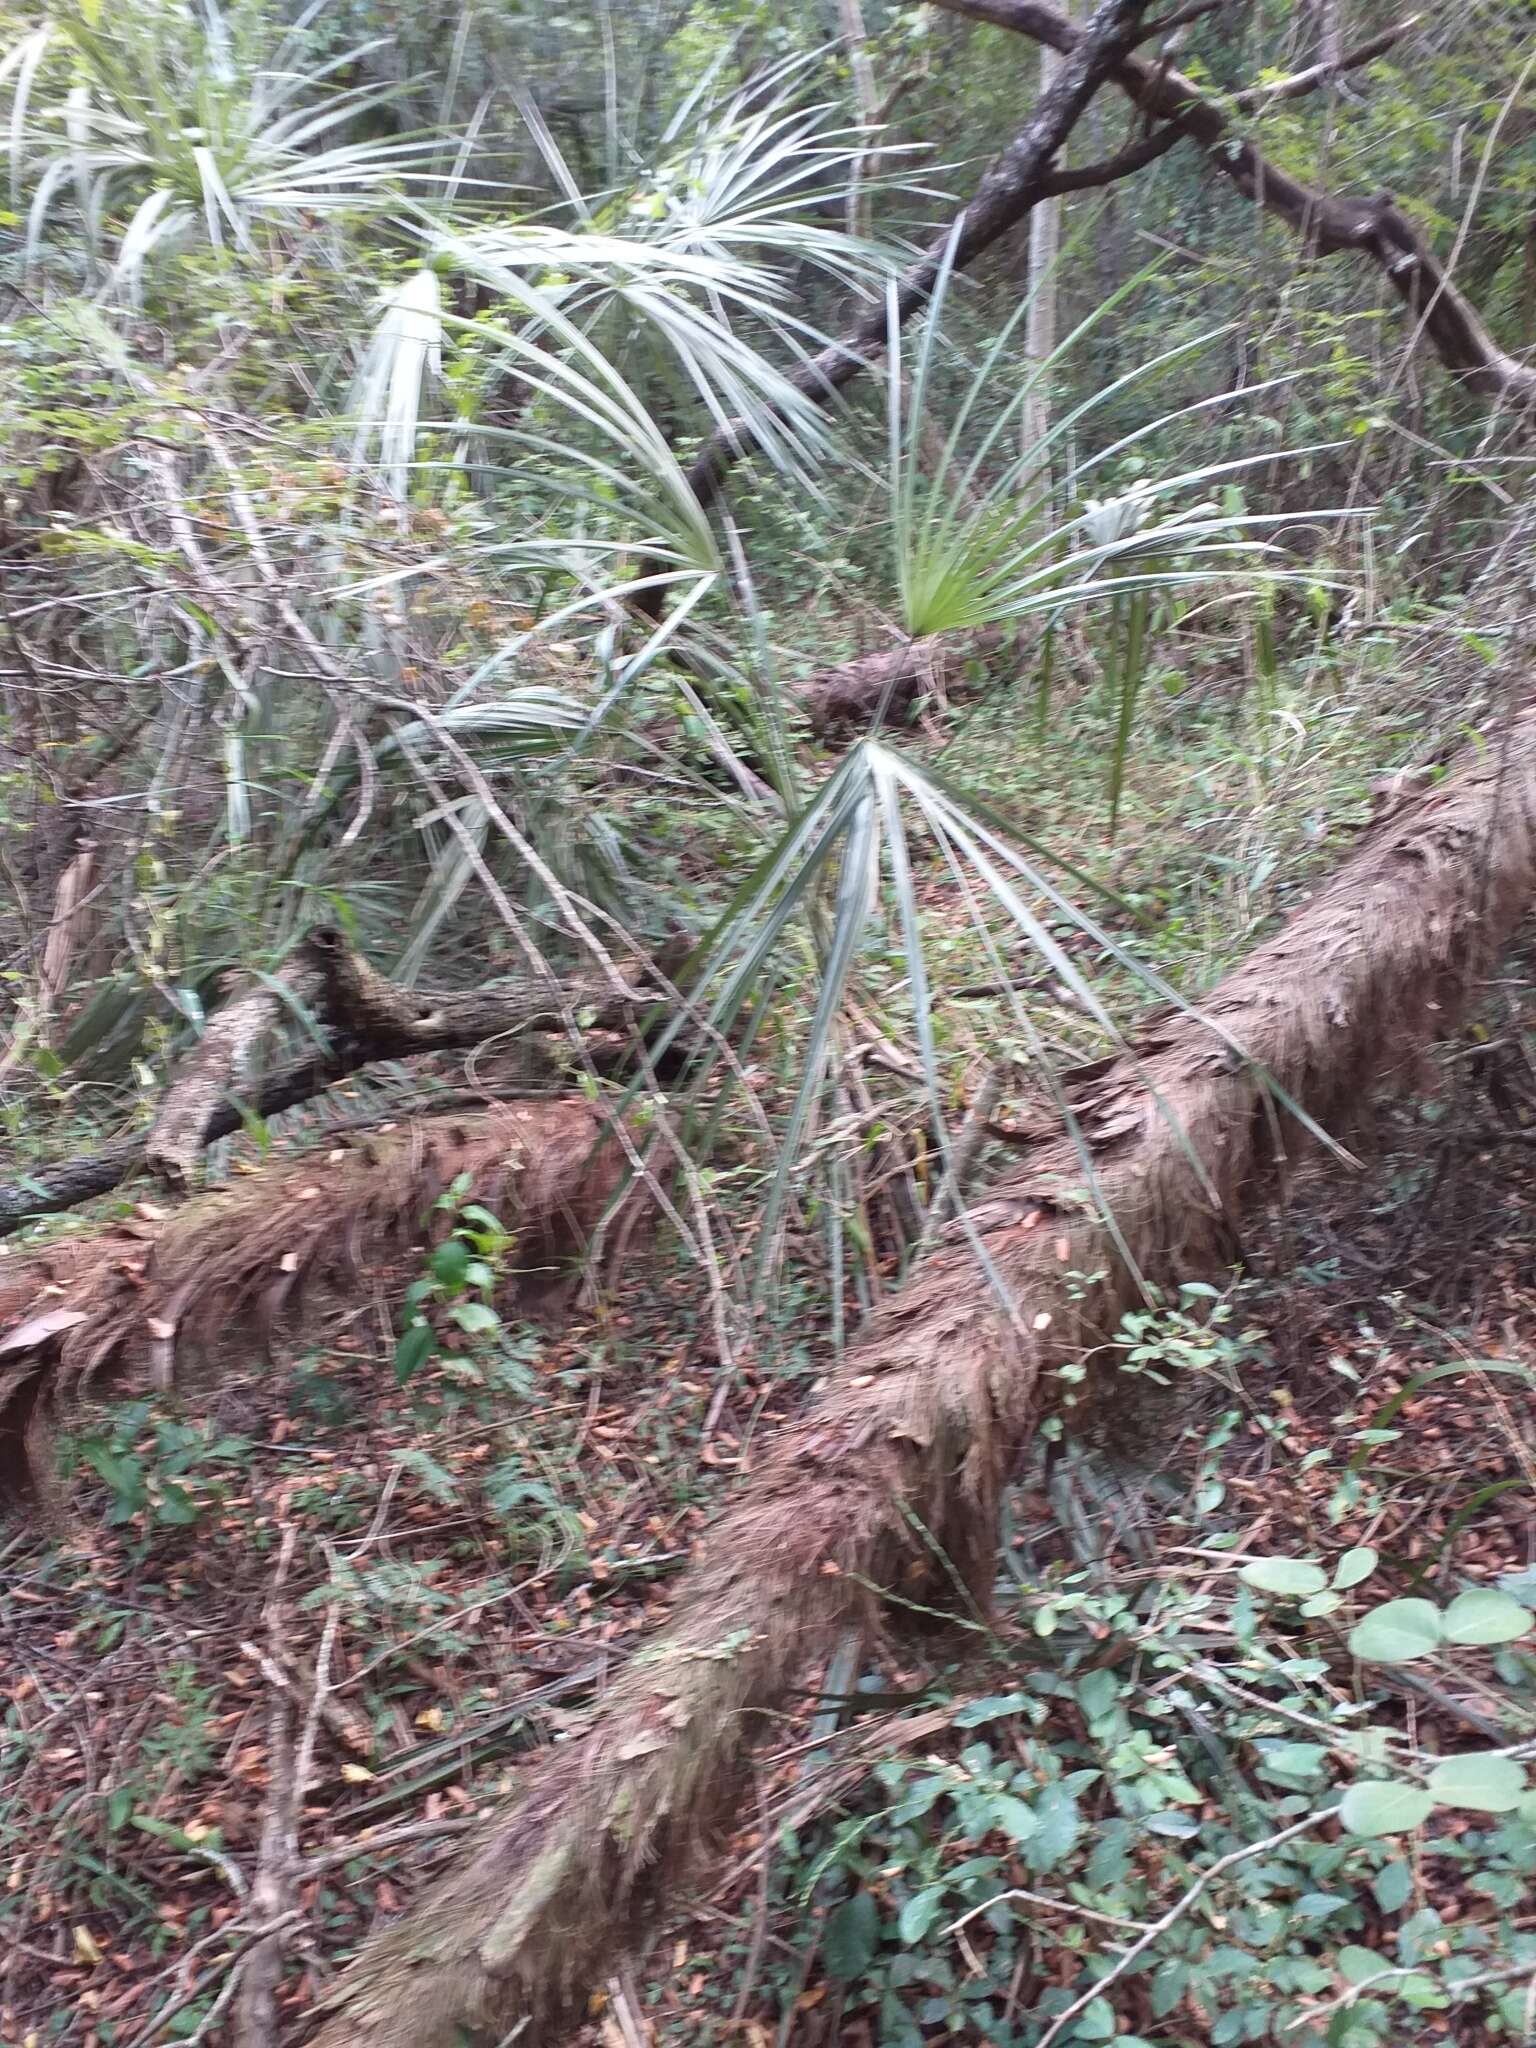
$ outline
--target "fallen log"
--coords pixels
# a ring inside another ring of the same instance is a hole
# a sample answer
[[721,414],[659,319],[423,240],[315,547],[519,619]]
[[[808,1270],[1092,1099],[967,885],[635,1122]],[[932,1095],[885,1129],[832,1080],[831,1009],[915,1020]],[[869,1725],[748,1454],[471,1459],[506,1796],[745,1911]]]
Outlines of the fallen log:
[[[37,1218],[71,1208],[149,1170],[178,1188],[189,1183],[201,1148],[241,1128],[247,1114],[268,1118],[322,1094],[330,1084],[374,1063],[430,1052],[472,1047],[489,1038],[568,1031],[578,1015],[585,1029],[606,1029],[633,1021],[641,1008],[670,998],[668,975],[688,950],[683,938],[662,949],[656,968],[626,962],[634,984],[619,991],[593,980],[520,984],[457,991],[405,988],[386,979],[337,931],[321,926],[307,936],[282,974],[248,988],[216,1013],[203,1040],[171,1080],[149,1132],[124,1138],[85,1158],[66,1161],[0,1189],[0,1239]],[[247,1075],[256,1043],[282,1015],[286,1002],[300,1003],[326,1028],[326,1042],[252,1082]]]
[[969,669],[1000,649],[1009,636],[1006,628],[991,627],[967,634],[925,636],[865,654],[814,672],[795,691],[817,736],[826,738],[849,730],[868,731],[877,724],[898,725],[907,723],[920,701],[944,700],[963,693]]
[[359,1134],[327,1152],[300,1156],[165,1212],[144,1204],[133,1218],[87,1236],[65,1238],[0,1265],[0,1498],[47,1487],[54,1420],[94,1384],[164,1385],[183,1344],[214,1346],[230,1327],[263,1340],[309,1288],[342,1286],[389,1255],[428,1238],[424,1220],[443,1191],[463,1177],[466,1197],[494,1209],[515,1241],[511,1263],[534,1290],[582,1245],[621,1185],[628,1164],[623,1147],[599,1111],[580,1099],[503,1104],[471,1114],[412,1120],[398,1131]]
[[[887,1619],[952,1598],[956,1576],[981,1606],[990,1594],[999,1492],[1020,1451],[1060,1395],[1051,1368],[1089,1358],[1100,1384],[1113,1369],[1095,1356],[1147,1279],[1165,1284],[1228,1266],[1236,1216],[1264,1194],[1307,1135],[1288,1102],[1337,1133],[1357,1122],[1369,1095],[1440,1035],[1536,891],[1536,715],[1526,715],[1452,780],[1380,821],[1330,882],[1210,994],[1201,1013],[1168,1017],[1072,1091],[1077,1137],[1047,1136],[965,1217],[869,1323],[808,1415],[787,1429],[711,1531],[664,1634],[630,1661],[583,1732],[545,1754],[463,1860],[354,1960],[302,2036],[320,2048],[445,2048],[465,2040],[547,2042],[581,2011],[586,1994],[657,1921],[714,1830],[742,1812],[752,1746],[793,1683],[854,1627],[874,1626],[882,1592],[900,1594]],[[979,1238],[1007,1299],[986,1279],[971,1236]]]

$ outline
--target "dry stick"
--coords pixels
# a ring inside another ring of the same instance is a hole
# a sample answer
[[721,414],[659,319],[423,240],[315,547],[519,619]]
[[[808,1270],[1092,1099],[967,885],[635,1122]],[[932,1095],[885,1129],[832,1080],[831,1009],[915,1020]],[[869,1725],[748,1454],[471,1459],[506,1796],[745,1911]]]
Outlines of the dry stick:
[[953,1206],[964,1201],[965,1189],[1011,1075],[1013,1062],[1005,1058],[991,1065],[968,1109],[953,1148],[950,1164],[933,1199],[912,1261],[914,1265],[930,1253]]
[[940,1931],[941,1939],[957,1935],[977,1917],[1011,1901],[1020,1900],[1050,1911],[1066,1911],[1076,1916],[1115,1928],[1140,1934],[1146,1931],[1146,1923],[1085,1908],[1076,1899],[1056,1897],[1015,1886],[968,1910]]
[[1277,1833],[1226,1854],[1204,1871],[1165,1915],[1148,1926],[1139,1938],[1122,1953],[1112,1968],[1067,2008],[1057,2015],[1037,2044],[1037,2048],[1049,2048],[1063,2030],[1133,1966],[1152,1944],[1190,1910],[1213,1881],[1231,1867],[1272,1850],[1334,1817],[1340,1808],[1336,1805],[1311,1812]]
[[[228,1974],[225,1985],[193,2035],[187,2037],[186,2048],[205,2038],[239,1987],[244,1958],[251,1948],[278,1930],[268,1925],[243,1932],[220,1962]],[[123,2048],[161,2048],[168,2037],[164,2030],[169,2020],[205,1993],[206,1984],[193,1980],[150,2017],[138,2031],[124,2040]],[[201,1938],[178,1958],[169,1975],[182,1970],[195,1952],[230,1934],[231,1929],[226,1925]],[[284,1917],[283,1927],[288,1928],[303,1917],[299,1908]]]
[[[1104,1345],[1137,1292],[1104,1218],[1107,1209],[1141,1269],[1163,1284],[1221,1269],[1229,1261],[1231,1221],[1274,1182],[1277,1139],[1304,1141],[1276,1090],[1328,1127],[1347,1128],[1377,1084],[1447,1028],[1459,1003],[1536,892],[1536,712],[1514,723],[1505,743],[1371,831],[1334,879],[1209,995],[1202,1009],[1160,1021],[1110,1068],[1073,1090],[1077,1138],[1042,1138],[869,1322],[809,1414],[786,1428],[714,1528],[680,1592],[668,1630],[618,1675],[585,1730],[522,1772],[520,1797],[490,1821],[474,1849],[350,1966],[314,2024],[322,2048],[432,2048],[527,2021],[547,2041],[656,1922],[713,1828],[740,1816],[755,1734],[848,1628],[873,1624],[881,1588],[897,1594],[889,1620],[952,1598],[956,1580],[984,1603],[993,1582],[999,1492],[1058,1391],[1048,1369]],[[988,1285],[963,1231],[975,1232],[1019,1316]],[[1080,1142],[1089,1152],[1100,1203],[1087,1196]]]
[[[295,1908],[295,1872],[298,1861],[298,1813],[304,1787],[295,1757],[291,1690],[285,1683],[269,1683],[268,1744],[269,1786],[248,1910],[269,1928],[245,1960],[235,2027],[235,2048],[275,2048],[279,2038],[277,1999],[283,1968],[286,1918]],[[279,1551],[264,1612],[270,1656],[279,1660],[288,1627],[283,1591],[297,1539],[296,1527],[285,1519]]]
[[[1231,180],[1247,198],[1283,219],[1316,257],[1354,251],[1378,264],[1444,365],[1479,395],[1520,408],[1536,406],[1536,370],[1499,348],[1478,314],[1388,194],[1349,200],[1310,186],[1281,169],[1235,129],[1226,108],[1205,97],[1187,76],[1157,61],[1128,55],[1111,73],[1116,83],[1149,118],[1166,121],[1201,145],[1211,168]],[[1080,50],[1084,34],[1046,0],[934,0],[948,11],[1008,29],[1062,52]],[[1261,108],[1271,99],[1291,99],[1386,52],[1416,23],[1412,19],[1382,32],[1332,64],[1297,73],[1272,88],[1254,87],[1234,96],[1237,109]]]

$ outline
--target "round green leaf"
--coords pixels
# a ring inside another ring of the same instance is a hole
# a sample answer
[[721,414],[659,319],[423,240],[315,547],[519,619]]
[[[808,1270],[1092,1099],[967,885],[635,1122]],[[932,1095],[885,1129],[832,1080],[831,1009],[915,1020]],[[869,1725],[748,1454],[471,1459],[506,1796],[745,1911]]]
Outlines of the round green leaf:
[[1328,1584],[1326,1573],[1316,1565],[1305,1561],[1277,1557],[1255,1560],[1241,1567],[1240,1576],[1244,1582],[1260,1590],[1284,1597],[1304,1598],[1320,1593]]
[[1405,1832],[1421,1824],[1431,1811],[1435,1802],[1431,1793],[1410,1784],[1396,1781],[1359,1781],[1348,1789],[1341,1803],[1339,1820],[1350,1833],[1364,1837],[1374,1837]]
[[1262,1769],[1266,1775],[1290,1779],[1308,1780],[1316,1776],[1326,1762],[1329,1752],[1327,1745],[1311,1743],[1277,1743],[1263,1748]]
[[470,1261],[470,1252],[463,1240],[457,1237],[450,1237],[436,1248],[430,1259],[430,1270],[435,1281],[450,1293],[459,1291],[464,1285]]
[[1523,1767],[1512,1758],[1489,1753],[1467,1753],[1444,1758],[1435,1767],[1428,1778],[1428,1789],[1438,1802],[1474,1811],[1500,1813],[1515,1809],[1527,1789]]
[[1449,2003],[1445,1987],[1434,1978],[1421,1971],[1409,1971],[1393,1982],[1390,1988],[1394,1995],[1416,2010],[1443,2010]]
[[1432,1603],[1424,1599],[1408,1598],[1389,1601],[1367,1613],[1349,1634],[1349,1647],[1354,1655],[1365,1661],[1393,1664],[1409,1662],[1432,1653],[1442,1640],[1440,1613]]
[[1464,1645],[1487,1645],[1511,1642],[1526,1634],[1533,1625],[1533,1613],[1507,1593],[1495,1589],[1479,1588],[1462,1593],[1451,1604],[1444,1616],[1444,1634],[1447,1641]]
[[501,1325],[501,1319],[495,1310],[485,1303],[473,1301],[457,1303],[450,1312],[453,1321],[469,1335],[479,1335],[498,1329]]
[[1414,1886],[1414,1874],[1411,1862],[1400,1858],[1385,1863],[1376,1875],[1371,1887],[1376,1903],[1383,1913],[1394,1914],[1400,1911],[1412,1895]]
[[1358,1546],[1347,1551],[1341,1558],[1335,1570],[1333,1584],[1336,1591],[1345,1591],[1364,1581],[1375,1570],[1380,1555],[1372,1546]]

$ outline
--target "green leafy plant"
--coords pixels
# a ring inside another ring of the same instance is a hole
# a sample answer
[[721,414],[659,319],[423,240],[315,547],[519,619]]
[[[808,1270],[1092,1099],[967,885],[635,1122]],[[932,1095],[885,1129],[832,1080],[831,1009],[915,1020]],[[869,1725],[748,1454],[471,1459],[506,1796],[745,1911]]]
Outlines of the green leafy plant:
[[113,1408],[105,1425],[75,1438],[72,1454],[105,1484],[112,1498],[106,1520],[115,1527],[136,1521],[145,1528],[190,1528],[222,1499],[250,1446],[244,1437],[219,1431],[205,1420],[186,1421],[162,1411],[149,1401],[134,1401]]
[[937,459],[925,455],[935,380],[945,355],[939,346],[951,273],[946,259],[915,340],[899,319],[894,285],[890,292],[888,476],[896,578],[905,630],[914,637],[1007,624],[1038,615],[1049,622],[1037,703],[1041,719],[1047,710],[1054,624],[1067,613],[1090,604],[1107,609],[1105,693],[1113,712],[1109,791],[1111,835],[1118,818],[1138,704],[1147,675],[1153,606],[1194,585],[1286,580],[1289,573],[1260,532],[1284,521],[1287,514],[1249,514],[1208,495],[1180,503],[1275,455],[1236,456],[1158,478],[1139,475],[1124,489],[1095,498],[1087,492],[1100,478],[1143,467],[1139,446],[1222,405],[1270,390],[1284,378],[1239,393],[1221,393],[1151,420],[1076,461],[1071,483],[1080,508],[1065,519],[1054,516],[1050,459],[1104,407],[1208,351],[1220,332],[1201,333],[1159,352],[1096,389],[1056,420],[1042,445],[1011,449],[1036,387],[1123,306],[1149,271],[1110,294],[1043,360],[1014,382],[1001,406],[994,398],[1027,299],[996,334],[961,397]]
[[446,1357],[438,1324],[445,1321],[475,1345],[497,1347],[506,1333],[494,1300],[515,1241],[493,1214],[478,1203],[464,1201],[471,1183],[462,1175],[434,1204],[433,1214],[445,1214],[453,1219],[449,1232],[429,1255],[425,1272],[406,1289],[404,1324],[395,1348],[394,1367],[397,1382],[403,1387],[429,1363]]
[[[1405,1667],[1462,1649],[1509,1651],[1536,1629],[1536,1613],[1498,1587],[1471,1587],[1460,1593],[1445,1607],[1421,1596],[1391,1598],[1365,1610],[1348,1631],[1348,1649],[1365,1666]],[[1425,1823],[1438,1805],[1486,1813],[1509,1812],[1526,1802],[1536,1818],[1536,1791],[1531,1793],[1522,1763],[1507,1751],[1485,1750],[1420,1761],[1417,1775],[1364,1776],[1346,1790],[1339,1814],[1349,1832],[1372,1837],[1405,1833]],[[1298,1601],[1303,1619],[1325,1618],[1341,1609],[1344,1592],[1370,1577],[1378,1562],[1375,1551],[1363,1546],[1343,1554],[1331,1579],[1315,1562],[1281,1556],[1250,1560],[1240,1569],[1243,1582],[1275,1598]],[[1511,1656],[1505,1676],[1528,1688],[1534,1670],[1530,1659]],[[1362,1735],[1362,1758],[1373,1747]]]

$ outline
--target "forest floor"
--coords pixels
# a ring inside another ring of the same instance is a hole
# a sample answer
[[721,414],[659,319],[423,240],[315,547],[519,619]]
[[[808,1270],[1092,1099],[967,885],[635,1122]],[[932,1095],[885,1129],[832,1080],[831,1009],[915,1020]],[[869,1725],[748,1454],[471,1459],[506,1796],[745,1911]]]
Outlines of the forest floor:
[[[1361,1674],[1344,1638],[1362,1604],[1503,1582],[1536,1605],[1536,1420],[1521,1366],[1536,1360],[1533,962],[1517,959],[1491,988],[1471,1036],[1438,1057],[1389,1113],[1365,1174],[1304,1176],[1244,1247],[1247,1275],[1219,1298],[1194,1292],[1127,1332],[1116,1408],[1043,1452],[1009,1501],[994,1610],[933,1623],[922,1663],[849,1644],[760,1747],[755,1803],[663,1940],[592,1999],[591,2043],[900,2048],[945,2039],[1012,2048],[1059,2042],[1361,2044],[1517,2038],[1536,1979],[1531,1832],[1455,1811],[1420,1845],[1341,1836],[1328,1805],[1391,1744],[1417,1759],[1502,1740],[1530,1660],[1479,1651]],[[55,1497],[0,1528],[0,2041],[35,2048],[230,2041],[276,1792],[310,1756],[291,1880],[283,2011],[296,2020],[370,1928],[415,1895],[516,1777],[518,1754],[570,1731],[641,1634],[657,1626],[710,1512],[825,1369],[832,1343],[820,1240],[795,1239],[752,1350],[723,1367],[703,1289],[670,1240],[635,1233],[599,1301],[474,1337],[458,1334],[402,1388],[389,1368],[412,1262],[374,1272],[265,1361],[242,1329],[166,1398],[91,1405],[60,1441]],[[1199,682],[1168,714],[1169,744],[1138,762],[1111,870],[1138,948],[1177,986],[1207,986],[1371,814],[1373,776],[1415,756],[1423,725],[1385,679],[1374,708],[1234,746],[1227,709]],[[997,807],[1086,861],[1105,848],[1096,727],[1034,746],[994,715],[950,727],[937,752]],[[944,966],[943,1055],[970,1074],[1009,1032],[1006,1006],[966,994],[992,965],[957,926],[937,868],[918,882]],[[1240,1574],[1254,1558],[1315,1559],[1340,1588],[1303,1600],[1257,1592]],[[1085,1021],[1062,989],[1038,985],[1028,1001],[1064,1054],[1082,1056]],[[749,1242],[758,1180],[725,1161],[711,1194]],[[1213,1856],[1288,1839],[1191,1897]],[[335,1093],[387,1119],[391,1084],[373,1079]],[[879,1240],[865,1247],[865,1291],[896,1277]],[[1147,997],[1110,976],[1105,1000],[1129,1017]],[[212,1155],[216,1175],[251,1168],[245,1140]]]
[[[1328,1782],[1351,1683],[1337,1619],[1255,1599],[1233,1577],[1238,1558],[1379,1553],[1373,1595],[1533,1574],[1536,1427],[1526,1386],[1478,1364],[1536,1359],[1536,1162],[1518,1029],[1487,1060],[1445,1064],[1437,1091],[1392,1114],[1386,1163],[1351,1189],[1304,1184],[1249,1254],[1257,1279],[1159,1322],[1127,1423],[1057,1446],[1014,1496],[995,1613],[934,1633],[929,1663],[850,1662],[763,1744],[756,1801],[695,1903],[640,1965],[593,2000],[592,2040],[774,2044],[1038,2038],[1015,2028],[1109,1939],[1100,1920],[1154,1920],[1185,1891],[1189,1833],[1240,1818],[1250,1838],[1281,1830]],[[518,1750],[562,1738],[638,1635],[658,1622],[709,1509],[818,1371],[818,1345],[795,1336],[770,1370],[723,1379],[694,1287],[664,1250],[638,1251],[620,1309],[445,1357],[398,1390],[387,1367],[393,1300],[413,1272],[384,1273],[297,1357],[208,1374],[175,1402],[94,1411],[65,1442],[59,1500],[5,1540],[0,2039],[91,2048],[225,2037],[278,1743],[312,1745],[284,2006],[293,2014],[320,1995],[340,1956],[417,1889],[515,1774]],[[1146,1972],[1119,1981],[1108,2021],[1169,2040],[1271,2038],[1219,2025],[1222,2012],[1254,2009],[1254,1976],[1326,2013],[1351,1996],[1331,1959],[1373,1949],[1426,1911],[1470,1953],[1521,1884],[1453,1852],[1465,1815],[1409,1870],[1396,1843],[1355,1843],[1356,1883],[1325,1867],[1271,1884],[1286,1925],[1227,1929],[1219,1888],[1175,1924]],[[1401,1669],[1385,1716],[1430,1751],[1488,1738],[1475,1659],[1448,1676]],[[991,1826],[1021,1769],[1032,1776],[1050,1845]],[[1034,1899],[966,1922],[968,1887],[1000,1874]],[[1428,2002],[1412,2018],[1418,2040],[1488,2038]],[[905,1948],[845,1897],[850,1872],[880,1910],[901,1906]],[[1038,1750],[1047,1713],[1058,1751],[1090,1782],[1053,1779]],[[1315,1990],[1295,1965],[1330,1959]]]

